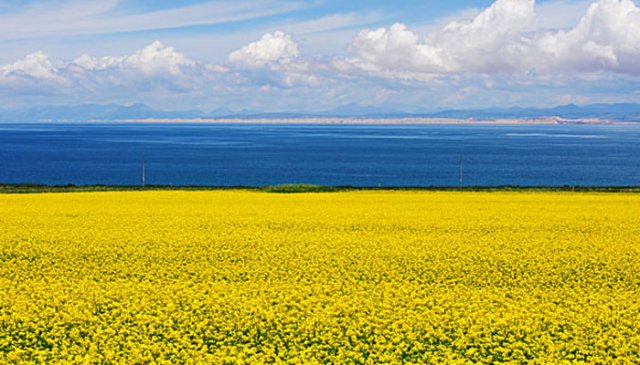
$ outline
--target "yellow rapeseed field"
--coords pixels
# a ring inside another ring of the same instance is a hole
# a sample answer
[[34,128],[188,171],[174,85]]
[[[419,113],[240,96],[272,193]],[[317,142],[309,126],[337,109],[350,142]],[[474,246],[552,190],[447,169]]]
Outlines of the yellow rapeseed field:
[[322,364],[396,364],[546,363],[640,364],[640,195],[604,193],[489,193],[370,191],[287,195],[244,191],[151,191],[0,195],[0,364],[232,364],[255,363]]

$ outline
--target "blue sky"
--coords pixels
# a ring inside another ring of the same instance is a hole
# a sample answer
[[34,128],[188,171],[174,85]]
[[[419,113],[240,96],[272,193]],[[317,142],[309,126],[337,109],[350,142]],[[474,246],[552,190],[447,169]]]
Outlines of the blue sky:
[[266,111],[317,111],[350,104],[411,111],[498,106],[550,106],[569,103],[640,102],[640,9],[634,0],[595,0],[399,1],[274,1],[192,1],[58,0],[29,1],[0,0],[0,108],[10,109],[44,105],[73,105],[85,103],[146,103],[160,109],[254,109]]

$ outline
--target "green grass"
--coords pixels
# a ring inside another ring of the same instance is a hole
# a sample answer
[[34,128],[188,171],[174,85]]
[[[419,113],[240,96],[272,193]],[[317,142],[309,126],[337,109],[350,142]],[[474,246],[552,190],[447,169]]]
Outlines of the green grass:
[[285,185],[270,186],[262,188],[261,190],[272,193],[297,193],[320,192],[332,192],[340,190],[346,190],[346,187],[341,188],[339,187],[323,186],[319,185],[303,184],[283,184]]
[[115,185],[45,185],[23,184],[12,185],[7,184],[5,185],[0,185],[0,193],[51,193],[74,192],[130,191],[144,191],[167,190],[219,190],[248,189],[256,189],[258,188],[244,187],[210,186],[175,186],[159,185],[137,186]]
[[259,191],[270,193],[308,193],[364,190],[388,190],[411,191],[467,191],[490,192],[515,191],[554,192],[617,192],[640,193],[640,186],[620,186],[616,187],[610,186],[605,187],[595,186],[568,186],[546,187],[506,186],[484,187],[480,186],[458,187],[395,187],[389,186],[379,187],[328,186],[305,184],[290,184],[260,187],[254,186],[173,186],[161,185],[135,186],[113,185],[89,185],[85,186],[67,185],[54,186],[50,185],[18,184],[0,185],[0,193],[48,193],[81,192],[122,191],[188,190],[200,191],[205,190],[238,190],[236,189]]

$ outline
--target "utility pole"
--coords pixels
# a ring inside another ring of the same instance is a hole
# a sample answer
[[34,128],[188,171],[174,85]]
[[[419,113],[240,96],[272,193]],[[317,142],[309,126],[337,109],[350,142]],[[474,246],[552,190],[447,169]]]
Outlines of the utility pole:
[[141,173],[141,184],[143,188],[145,185],[145,162],[146,161],[142,160]]
[[459,164],[459,189],[462,190],[463,186],[463,161],[462,157],[460,157]]

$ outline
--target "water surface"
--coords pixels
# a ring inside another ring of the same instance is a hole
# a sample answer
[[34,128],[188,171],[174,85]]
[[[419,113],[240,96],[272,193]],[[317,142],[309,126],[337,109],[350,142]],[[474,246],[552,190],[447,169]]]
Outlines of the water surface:
[[451,186],[459,184],[459,159],[463,159],[463,180],[465,185],[640,185],[640,125],[352,125],[330,124],[319,125],[247,124],[160,124],[73,123],[20,124],[0,124],[0,183],[79,184],[106,184],[133,185],[141,183],[141,163],[145,160],[146,184],[188,185],[267,185],[289,183],[308,183],[328,185],[378,186]]

